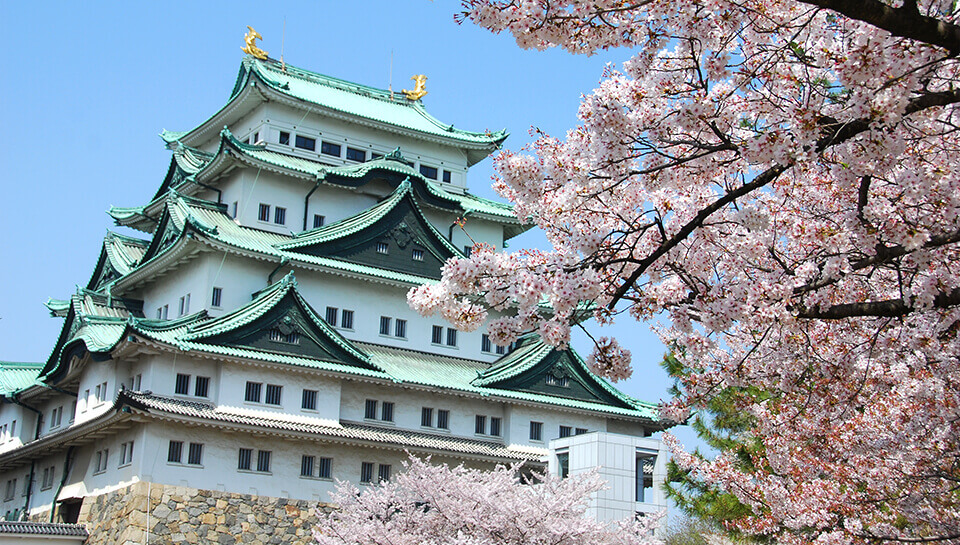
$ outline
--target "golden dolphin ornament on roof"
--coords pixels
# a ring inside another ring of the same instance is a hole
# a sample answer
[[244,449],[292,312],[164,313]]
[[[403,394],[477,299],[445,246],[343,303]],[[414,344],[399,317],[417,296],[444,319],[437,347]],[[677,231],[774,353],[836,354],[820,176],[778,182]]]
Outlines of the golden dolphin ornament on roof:
[[408,100],[418,100],[428,93],[425,88],[425,83],[427,79],[427,76],[420,74],[409,78],[415,81],[415,89],[411,91],[404,89],[402,91]]
[[268,57],[268,53],[256,46],[255,40],[259,39],[262,40],[263,38],[253,27],[247,26],[249,32],[245,35],[244,40],[246,45],[242,49],[243,52],[262,60],[266,60]]

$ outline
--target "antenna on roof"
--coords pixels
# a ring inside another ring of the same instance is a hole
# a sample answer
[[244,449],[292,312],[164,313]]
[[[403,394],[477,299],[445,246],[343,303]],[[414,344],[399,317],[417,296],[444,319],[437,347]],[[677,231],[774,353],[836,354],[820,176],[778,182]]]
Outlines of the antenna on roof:
[[394,100],[394,96],[392,88],[392,79],[393,57],[393,51],[391,48],[390,57],[389,82],[388,90],[389,89],[391,100]]
[[286,19],[284,16],[283,24],[283,28],[281,46],[281,52],[280,56],[281,68],[284,73],[285,71],[285,64],[283,56],[283,53],[285,41],[285,33]]

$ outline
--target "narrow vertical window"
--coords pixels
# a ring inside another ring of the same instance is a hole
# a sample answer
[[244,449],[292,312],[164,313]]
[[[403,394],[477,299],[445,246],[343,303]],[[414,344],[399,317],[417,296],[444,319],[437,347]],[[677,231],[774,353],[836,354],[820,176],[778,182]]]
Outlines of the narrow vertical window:
[[332,458],[321,457],[319,460],[317,476],[318,478],[327,479],[332,479]]
[[354,311],[344,309],[341,314],[341,327],[345,329],[353,329],[353,325]]
[[318,214],[314,214],[313,221],[313,227],[316,228],[321,227],[324,225],[325,221],[325,216]]
[[530,440],[538,441],[542,441],[542,429],[543,423],[541,422],[531,421],[530,424],[530,435],[529,433]]
[[378,470],[378,481],[383,482],[389,481],[390,477],[391,470],[391,466],[387,464],[380,464]]
[[245,401],[259,403],[261,398],[262,383],[248,381],[246,384],[245,395]]
[[493,346],[488,335],[486,334],[482,334],[481,341],[481,351],[487,353],[492,352],[492,348]]
[[361,466],[360,483],[368,483],[372,482],[373,474],[373,470],[374,464],[370,462],[362,462]]
[[182,317],[185,313],[185,296],[181,296],[179,299],[179,311],[178,315]]
[[267,384],[264,402],[265,404],[274,405],[281,405],[282,385]]
[[210,378],[206,377],[197,376],[195,380],[195,384],[194,395],[198,397],[208,397],[208,394]]
[[432,331],[431,342],[434,344],[441,344],[442,342],[443,330],[443,326],[432,326]]
[[259,206],[258,220],[262,222],[270,222],[270,204],[260,203]]
[[271,462],[271,451],[265,451],[262,450],[258,451],[257,464],[257,472],[270,472]]
[[420,165],[419,170],[422,175],[426,178],[434,180],[438,180],[438,169],[435,167],[424,165]]
[[421,414],[421,426],[426,427],[433,427],[433,409],[428,407],[423,407]]
[[424,261],[424,250],[414,249],[412,251],[412,259],[415,261]]
[[475,434],[486,434],[486,415],[476,415],[475,420]]
[[171,440],[168,446],[168,462],[175,463],[180,463],[182,459],[183,442]]
[[331,307],[326,307],[325,320],[328,324],[335,327],[337,325],[337,321],[338,309],[335,307]]
[[236,220],[238,213],[238,201],[234,201],[232,204],[231,209],[231,217]]
[[278,140],[279,144],[285,145],[289,145],[290,141],[290,133],[288,132],[283,131],[279,131],[279,138]]
[[389,422],[393,422],[394,402],[383,402],[382,405],[381,416],[381,420]]
[[188,314],[190,310],[190,306],[191,294],[189,293],[185,295],[184,299],[185,301],[183,314]]
[[497,417],[490,417],[490,436],[501,436],[501,418]]
[[570,437],[572,434],[572,428],[569,426],[565,426],[561,425],[559,428],[559,437],[561,438]]
[[277,206],[275,208],[274,223],[280,225],[285,225],[285,220],[286,208]]
[[314,474],[315,458],[314,456],[303,455],[301,461],[301,466],[300,475],[306,477],[313,477]]
[[588,429],[586,428],[576,428],[575,431],[575,435],[580,435],[588,433]]
[[329,142],[321,142],[321,153],[327,155],[336,157],[340,157],[342,149],[341,145]]
[[246,448],[239,448],[238,470],[251,470],[252,449]]
[[457,330],[452,328],[447,328],[446,344],[453,347],[457,346]]
[[437,428],[447,430],[449,430],[449,410],[439,409],[437,412]]
[[380,319],[380,327],[379,331],[381,335],[390,335],[391,325],[391,317],[381,316]]
[[395,325],[395,336],[399,338],[406,338],[406,330],[407,320],[397,319]]
[[298,135],[296,135],[295,140],[295,147],[311,151],[315,151],[316,147],[316,139]]
[[177,374],[175,388],[175,394],[182,395],[188,395],[189,393],[190,375],[186,374]]
[[188,464],[193,465],[201,465],[202,462],[203,444],[197,443],[190,443],[188,451]]
[[364,162],[366,159],[366,151],[350,147],[346,147],[346,159],[351,161],[360,162]]
[[377,401],[375,400],[367,399],[365,402],[365,410],[364,419],[376,419],[377,413]]
[[451,183],[451,172],[446,170],[443,170],[442,177],[442,181],[446,183]]
[[304,389],[302,396],[302,408],[309,410],[316,410],[317,404],[317,397],[318,393],[316,390]]
[[389,247],[388,243],[384,242],[378,242],[377,245],[376,249],[377,253],[384,254],[388,254],[389,252]]
[[156,315],[157,320],[162,319],[162,307],[158,308],[157,307]]
[[163,308],[162,319],[166,320],[167,318],[168,320],[169,310],[169,305],[164,305]]
[[211,302],[211,307],[221,307],[222,292],[222,288],[218,287],[213,287],[212,291]]

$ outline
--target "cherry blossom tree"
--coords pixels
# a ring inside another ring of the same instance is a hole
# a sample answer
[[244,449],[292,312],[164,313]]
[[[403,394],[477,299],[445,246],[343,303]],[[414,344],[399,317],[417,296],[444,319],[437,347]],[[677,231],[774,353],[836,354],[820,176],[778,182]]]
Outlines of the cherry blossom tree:
[[588,498],[604,486],[595,472],[580,474],[563,479],[545,474],[537,485],[520,484],[518,466],[499,466],[493,472],[434,464],[411,457],[404,470],[388,482],[366,488],[362,493],[349,483],[340,482],[331,500],[340,508],[329,513],[318,513],[319,521],[314,534],[319,545],[661,545],[652,535],[658,516],[610,525],[585,516]]
[[[412,290],[408,299],[422,314],[438,313],[464,330],[479,328],[491,307],[508,314],[488,325],[491,338],[501,345],[534,328],[553,345],[565,345],[584,301],[592,301],[597,324],[626,319],[652,322],[684,368],[679,395],[662,413],[676,421],[727,391],[735,409],[753,418],[749,434],[759,442],[746,459],[727,449],[712,461],[686,454],[669,436],[676,461],[695,477],[735,495],[750,512],[728,523],[732,529],[793,543],[960,542],[960,180],[958,7],[953,0],[636,0],[468,0],[463,17],[495,32],[508,31],[523,48],[560,47],[578,55],[621,46],[636,52],[620,69],[609,68],[598,88],[581,100],[578,125],[562,138],[541,134],[529,154],[504,152],[496,158],[498,192],[516,204],[517,215],[544,230],[552,249],[508,254],[478,247],[469,258],[446,263],[441,283]],[[630,375],[629,353],[611,339],[599,337],[591,361],[597,371],[615,380]]]

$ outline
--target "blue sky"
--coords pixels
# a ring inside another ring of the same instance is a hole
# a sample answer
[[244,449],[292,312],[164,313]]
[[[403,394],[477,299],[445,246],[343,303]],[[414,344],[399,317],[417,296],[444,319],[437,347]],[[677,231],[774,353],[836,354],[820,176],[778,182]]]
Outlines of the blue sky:
[[[531,126],[559,136],[575,125],[579,97],[595,87],[607,62],[619,65],[630,53],[620,49],[578,58],[559,51],[521,51],[509,35],[494,35],[470,24],[458,25],[452,20],[460,4],[448,0],[318,2],[127,2],[0,2],[0,23],[6,51],[0,58],[0,120],[0,150],[4,211],[0,216],[0,275],[0,361],[43,361],[49,356],[62,322],[50,317],[42,304],[48,297],[65,298],[87,282],[98,257],[102,236],[113,225],[105,211],[110,205],[135,206],[147,202],[161,182],[170,158],[157,134],[163,129],[186,130],[200,123],[225,103],[238,71],[246,25],[252,25],[265,37],[259,46],[290,64],[360,83],[387,88],[393,54],[393,89],[411,88],[410,76],[421,73],[428,75],[426,107],[436,118],[468,130],[507,129],[511,134],[504,146],[515,151],[529,143]],[[634,354],[635,376],[620,387],[630,395],[655,402],[665,397],[669,381],[658,365],[665,348],[645,325],[625,322],[600,333],[617,335]],[[488,159],[472,168],[468,179],[473,193],[497,199],[490,187],[491,163]],[[544,244],[542,236],[531,234],[514,240],[510,249]],[[583,354],[590,350],[583,339],[573,343]]]

